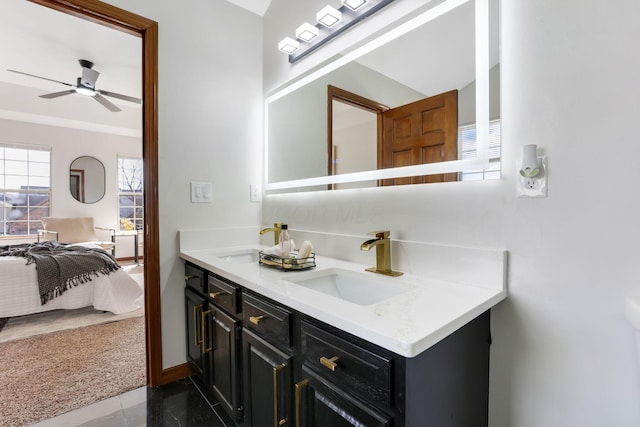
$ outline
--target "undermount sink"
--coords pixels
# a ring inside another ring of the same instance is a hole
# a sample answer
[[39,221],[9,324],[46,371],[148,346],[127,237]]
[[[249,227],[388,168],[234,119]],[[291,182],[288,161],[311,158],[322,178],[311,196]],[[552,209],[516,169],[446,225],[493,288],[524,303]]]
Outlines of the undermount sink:
[[259,249],[248,248],[250,249],[241,249],[235,250],[217,255],[219,258],[229,262],[238,264],[257,263],[259,260]]
[[367,272],[359,272],[335,268],[299,273],[294,277],[286,277],[285,281],[350,302],[363,306],[374,304],[404,293],[410,290],[410,286],[400,281],[396,278],[381,276]]

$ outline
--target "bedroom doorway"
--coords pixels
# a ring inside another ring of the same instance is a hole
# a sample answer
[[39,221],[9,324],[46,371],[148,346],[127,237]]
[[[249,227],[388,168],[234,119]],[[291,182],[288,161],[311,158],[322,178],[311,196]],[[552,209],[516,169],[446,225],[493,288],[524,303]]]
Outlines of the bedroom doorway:
[[142,43],[142,126],[143,161],[144,167],[144,215],[143,252],[146,352],[147,382],[149,386],[155,387],[174,380],[170,375],[163,375],[162,365],[159,266],[158,162],[158,125],[157,102],[158,54],[158,26],[156,22],[130,12],[96,0],[28,0],[34,3],[101,25],[139,37]]

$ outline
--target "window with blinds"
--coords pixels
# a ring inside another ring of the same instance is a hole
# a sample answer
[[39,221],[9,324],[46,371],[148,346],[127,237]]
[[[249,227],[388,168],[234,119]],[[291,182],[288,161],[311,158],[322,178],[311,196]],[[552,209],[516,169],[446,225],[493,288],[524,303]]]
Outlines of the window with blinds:
[[[465,172],[461,172],[461,181],[467,181],[497,179],[501,178],[501,132],[500,119],[490,120],[489,127],[489,168],[484,170]],[[458,138],[462,159],[471,159],[477,157],[477,134],[475,124],[460,126],[458,130]]]

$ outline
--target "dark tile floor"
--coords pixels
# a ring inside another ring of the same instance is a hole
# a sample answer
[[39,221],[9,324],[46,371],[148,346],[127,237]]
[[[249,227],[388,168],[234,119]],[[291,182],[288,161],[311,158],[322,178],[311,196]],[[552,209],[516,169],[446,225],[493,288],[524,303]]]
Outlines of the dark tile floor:
[[151,388],[143,387],[38,423],[32,427],[175,427],[197,427],[201,426],[214,427],[226,427],[225,423],[219,418],[215,411],[216,404],[212,404],[205,399],[196,385],[191,379],[185,379],[157,388]]

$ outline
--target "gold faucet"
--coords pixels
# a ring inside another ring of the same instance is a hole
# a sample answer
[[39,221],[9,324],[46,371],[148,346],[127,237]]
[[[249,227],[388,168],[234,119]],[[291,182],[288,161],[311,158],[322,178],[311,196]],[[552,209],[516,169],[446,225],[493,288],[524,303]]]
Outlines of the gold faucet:
[[262,229],[259,233],[262,235],[272,231],[274,232],[274,241],[276,245],[279,244],[279,240],[282,229],[282,223],[274,223],[274,227]]
[[375,246],[376,248],[376,267],[367,268],[366,271],[368,271],[376,273],[395,277],[404,274],[401,272],[392,270],[391,265],[391,241],[389,237],[390,231],[384,230],[386,231],[378,231],[367,233],[370,235],[376,235],[375,239],[368,240],[361,244],[360,249],[368,251]]

